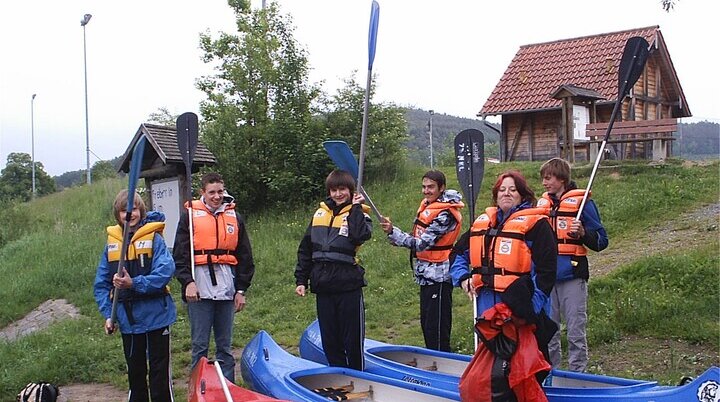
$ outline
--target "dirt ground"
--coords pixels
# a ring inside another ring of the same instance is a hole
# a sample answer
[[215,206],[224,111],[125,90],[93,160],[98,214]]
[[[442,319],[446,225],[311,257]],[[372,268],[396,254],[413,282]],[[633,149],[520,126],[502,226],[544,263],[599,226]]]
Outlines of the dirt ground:
[[[611,242],[610,247],[601,253],[594,253],[589,256],[592,277],[602,276],[622,265],[641,257],[669,251],[675,248],[682,247],[681,242],[686,242],[690,239],[695,242],[706,242],[720,235],[720,202],[691,211],[661,225],[646,231],[641,237],[619,242]],[[657,371],[658,367],[687,367],[689,371],[694,367],[707,367],[712,364],[719,364],[720,358],[716,351],[708,350],[700,346],[672,340],[652,340],[636,338],[627,338],[617,344],[598,347],[591,351],[591,364],[593,371],[604,372],[626,372],[630,376],[641,378],[649,372]],[[106,384],[74,384],[61,387],[60,402],[114,402],[126,400],[127,392]],[[648,355],[647,343],[656,344]],[[176,382],[175,388],[187,386]]]

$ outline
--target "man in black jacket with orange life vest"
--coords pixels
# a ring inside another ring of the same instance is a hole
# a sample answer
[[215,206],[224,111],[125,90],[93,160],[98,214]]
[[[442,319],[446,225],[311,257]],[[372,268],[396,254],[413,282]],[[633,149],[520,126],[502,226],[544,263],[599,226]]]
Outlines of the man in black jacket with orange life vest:
[[[224,376],[234,382],[235,361],[231,352],[232,334],[234,314],[244,308],[246,301],[246,292],[250,285],[255,270],[250,243],[242,217],[235,212],[233,200],[225,191],[222,177],[216,173],[208,173],[201,178],[201,198],[192,202],[192,237],[189,228],[189,222],[187,210],[180,215],[173,252],[176,266],[176,277],[181,284],[183,300],[187,302],[191,331],[192,355],[191,367],[195,366],[201,357],[207,357],[211,328],[214,334],[216,349],[216,358],[220,363]],[[191,239],[193,256],[191,261]]]

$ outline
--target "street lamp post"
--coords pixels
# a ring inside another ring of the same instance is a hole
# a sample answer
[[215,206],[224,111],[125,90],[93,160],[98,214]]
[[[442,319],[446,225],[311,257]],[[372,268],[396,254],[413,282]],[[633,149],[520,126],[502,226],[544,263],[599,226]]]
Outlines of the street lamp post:
[[86,43],[85,28],[92,16],[91,14],[85,14],[81,21],[81,25],[83,28],[83,43],[84,65],[85,79],[84,77],[85,89],[85,115],[86,137],[86,178],[87,184],[91,184],[90,156],[89,137],[88,109],[87,73]]
[[429,123],[429,127],[430,149],[430,164],[431,170],[434,169],[433,145],[433,120],[434,110],[429,110],[430,118]]
[[32,172],[32,198],[36,198],[36,173],[35,168],[34,145],[34,100],[37,94],[33,94],[31,98],[31,150],[32,168],[31,166]]

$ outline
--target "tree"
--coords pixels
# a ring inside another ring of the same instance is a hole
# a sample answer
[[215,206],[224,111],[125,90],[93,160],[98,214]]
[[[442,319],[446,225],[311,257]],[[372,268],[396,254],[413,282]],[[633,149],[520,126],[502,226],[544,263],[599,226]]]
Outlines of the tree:
[[[405,117],[405,109],[390,103],[386,104],[371,104],[368,119],[365,160],[365,174],[371,178],[391,177],[403,163],[406,159],[404,143],[407,139],[407,123]],[[344,87],[339,89],[335,95],[327,102],[327,109],[324,113],[327,123],[327,128],[330,138],[344,140],[355,152],[359,153],[364,109],[365,89],[358,84],[354,78],[346,78]],[[375,83],[374,78],[371,82],[370,95],[374,95]]]
[[314,197],[322,186],[330,163],[321,146],[325,136],[321,125],[312,123],[311,104],[320,91],[308,83],[308,63],[306,55],[294,38],[290,18],[279,14],[276,2],[261,10],[252,11],[248,0],[228,0],[236,15],[237,34],[222,33],[216,40],[205,34],[201,36],[200,45],[204,53],[204,62],[216,64],[216,75],[201,78],[196,86],[207,95],[200,108],[203,117],[202,136],[204,142],[217,158],[217,169],[224,177],[226,186],[243,209],[255,209],[271,204],[302,202]]
[[148,117],[147,121],[150,123],[155,123],[159,125],[170,126],[175,126],[177,119],[179,115],[173,114],[165,107],[161,107],[155,112],[151,113]]
[[668,12],[672,9],[674,8],[676,2],[680,0],[662,0],[662,6],[665,11]]
[[[0,200],[12,200],[29,201],[32,197],[32,159],[30,155],[26,153],[10,153],[7,158],[6,166],[0,173]],[[35,186],[37,196],[47,195],[56,191],[54,180],[44,171],[42,163],[35,161]]]
[[91,171],[93,181],[98,182],[105,179],[114,178],[118,177],[118,173],[117,170],[111,161],[98,161],[92,166]]

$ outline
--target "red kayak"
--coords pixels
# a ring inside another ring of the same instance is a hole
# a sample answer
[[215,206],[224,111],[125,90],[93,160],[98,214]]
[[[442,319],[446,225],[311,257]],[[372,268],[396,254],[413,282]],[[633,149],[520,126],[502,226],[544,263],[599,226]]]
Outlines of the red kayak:
[[227,386],[227,390],[232,399],[227,398],[222,382],[218,374],[215,364],[210,362],[207,358],[202,357],[193,370],[191,374],[189,386],[189,394],[188,398],[189,402],[227,402],[231,400],[234,402],[247,401],[280,401],[280,400],[240,387],[229,381],[224,381]]

